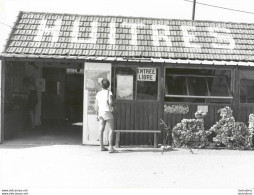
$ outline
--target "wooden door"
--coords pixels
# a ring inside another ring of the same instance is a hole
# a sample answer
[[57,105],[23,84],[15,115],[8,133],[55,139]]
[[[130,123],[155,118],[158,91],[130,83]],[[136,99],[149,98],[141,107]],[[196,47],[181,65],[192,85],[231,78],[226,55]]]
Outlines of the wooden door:
[[[95,109],[95,100],[96,94],[101,88],[99,83],[103,78],[107,78],[110,82],[111,80],[111,64],[109,63],[86,63],[84,69],[85,73],[84,74],[84,93],[83,114],[83,144],[98,145],[99,145],[99,122],[95,119],[97,119],[97,117]],[[106,144],[108,139],[107,135],[108,135],[107,126],[104,132],[104,143]]]

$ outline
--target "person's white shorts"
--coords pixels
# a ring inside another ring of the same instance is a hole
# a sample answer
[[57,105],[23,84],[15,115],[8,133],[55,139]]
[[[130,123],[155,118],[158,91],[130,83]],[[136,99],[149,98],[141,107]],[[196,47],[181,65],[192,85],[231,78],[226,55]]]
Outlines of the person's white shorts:
[[108,111],[104,112],[100,112],[99,115],[99,119],[102,120],[106,120],[113,119],[113,116],[112,112]]

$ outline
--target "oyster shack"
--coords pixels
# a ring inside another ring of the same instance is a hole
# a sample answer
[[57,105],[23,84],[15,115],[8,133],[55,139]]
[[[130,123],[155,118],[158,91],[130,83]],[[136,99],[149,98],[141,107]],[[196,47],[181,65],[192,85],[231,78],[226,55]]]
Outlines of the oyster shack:
[[[97,144],[98,134],[98,124],[95,113],[95,96],[100,87],[99,83],[102,78],[108,78],[111,82],[111,89],[118,106],[114,113],[116,130],[161,130],[158,141],[162,142],[165,133],[163,128],[160,124],[160,119],[173,126],[184,118],[192,118],[197,110],[203,111],[208,113],[205,119],[205,128],[210,128],[219,117],[217,111],[220,107],[229,106],[234,110],[234,117],[238,120],[247,123],[249,114],[253,112],[254,106],[254,71],[252,67],[254,60],[254,24],[223,22],[178,20],[113,16],[101,16],[48,13],[20,12],[1,57],[1,126],[0,137],[2,142],[16,135],[25,128],[24,111],[21,106],[25,95],[23,80],[28,77],[35,83],[38,100],[35,110],[34,119],[36,127],[53,127],[66,124],[66,120],[82,123],[82,131],[80,135],[83,144]],[[121,144],[154,144],[153,134],[133,133],[121,135]]]

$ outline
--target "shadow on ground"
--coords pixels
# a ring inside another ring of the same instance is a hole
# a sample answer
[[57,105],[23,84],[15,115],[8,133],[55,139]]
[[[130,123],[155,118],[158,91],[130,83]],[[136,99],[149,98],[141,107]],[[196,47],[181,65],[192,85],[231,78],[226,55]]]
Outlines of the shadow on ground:
[[58,145],[82,145],[82,127],[80,126],[69,125],[67,126],[47,126],[39,127],[32,129],[26,129],[25,131],[21,131],[5,140],[4,140],[3,144],[0,144],[0,149],[3,148],[17,149],[22,148],[39,147],[43,146]]

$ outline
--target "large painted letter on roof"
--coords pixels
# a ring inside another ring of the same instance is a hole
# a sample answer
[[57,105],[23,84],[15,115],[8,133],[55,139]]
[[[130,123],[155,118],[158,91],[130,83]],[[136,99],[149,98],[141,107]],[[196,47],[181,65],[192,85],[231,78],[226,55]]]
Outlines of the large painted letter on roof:
[[235,48],[235,42],[233,38],[229,29],[223,28],[213,27],[209,27],[208,29],[211,36],[215,37],[220,43],[212,43],[212,47],[215,48],[233,49]]
[[116,34],[116,25],[113,21],[111,24],[110,22],[110,27],[109,40],[109,44],[115,44]]
[[[158,41],[163,40],[164,40],[166,44],[166,46],[171,47],[172,45],[172,43],[170,37],[170,33],[169,26],[161,25],[152,25],[153,33],[153,37],[152,35],[153,41],[154,46],[160,46],[160,42]],[[159,34],[158,32],[159,30],[163,30],[164,32],[164,34]]]
[[189,30],[195,31],[196,28],[193,26],[181,26],[182,31],[183,35],[184,42],[186,47],[202,48],[201,47],[201,46],[197,44],[191,43],[191,41],[195,40],[195,36],[193,34],[189,34]]
[[81,43],[88,43],[95,44],[97,40],[97,34],[98,26],[98,22],[92,22],[91,26],[92,30],[91,28],[91,33],[90,33],[91,35],[89,39],[82,39],[78,38],[79,30],[79,22],[80,22],[78,18],[77,20],[75,20],[72,33],[72,42]]
[[55,25],[52,27],[48,27],[46,26],[47,20],[42,20],[38,29],[38,33],[36,37],[35,36],[34,41],[41,41],[44,33],[46,33],[48,35],[50,33],[52,34],[53,38],[52,37],[52,42],[57,42],[59,37],[60,27],[61,29],[61,23],[62,21],[60,19],[55,21]]
[[122,23],[121,26],[124,27],[131,28],[131,34],[132,38],[131,41],[131,45],[137,45],[137,28],[142,28],[146,25],[142,24],[126,23]]

